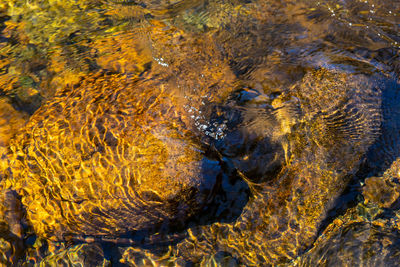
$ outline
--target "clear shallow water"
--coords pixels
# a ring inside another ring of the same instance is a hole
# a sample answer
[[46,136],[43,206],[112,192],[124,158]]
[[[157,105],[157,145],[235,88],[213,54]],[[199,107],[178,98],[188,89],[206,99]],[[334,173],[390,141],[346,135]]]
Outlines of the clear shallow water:
[[[63,263],[93,265],[109,264],[146,265],[150,264],[219,265],[334,264],[325,255],[340,254],[366,229],[362,217],[374,222],[375,214],[384,214],[385,221],[370,231],[380,233],[361,240],[364,250],[342,255],[352,258],[355,263],[377,265],[376,257],[389,254],[386,265],[397,261],[397,246],[393,245],[377,254],[371,254],[369,247],[378,246],[398,235],[397,206],[376,203],[364,194],[364,179],[374,176],[396,182],[396,165],[391,166],[398,157],[399,113],[398,94],[400,5],[394,1],[92,1],[0,1],[2,20],[0,85],[3,97],[2,118],[2,186],[5,192],[1,212],[2,227],[3,262],[29,265],[42,262],[51,265]],[[339,235],[332,228],[339,218],[344,222],[340,231],[352,230]],[[354,215],[363,203],[375,205],[380,212],[370,207]],[[336,241],[328,248],[323,238]]]

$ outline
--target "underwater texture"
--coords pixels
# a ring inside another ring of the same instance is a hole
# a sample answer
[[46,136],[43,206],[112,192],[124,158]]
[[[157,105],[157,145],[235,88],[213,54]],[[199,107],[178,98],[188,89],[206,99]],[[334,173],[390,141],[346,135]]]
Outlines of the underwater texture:
[[396,266],[400,259],[400,2],[393,0],[294,1],[276,0],[0,0],[0,266]]

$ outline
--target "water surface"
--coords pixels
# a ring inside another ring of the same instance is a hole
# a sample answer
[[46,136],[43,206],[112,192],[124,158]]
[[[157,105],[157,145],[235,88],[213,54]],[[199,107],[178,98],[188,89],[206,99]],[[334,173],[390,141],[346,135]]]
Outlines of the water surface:
[[[204,0],[150,1],[111,0],[47,1],[0,0],[0,66],[1,118],[2,186],[6,191],[1,211],[1,263],[23,265],[41,264],[128,265],[182,265],[253,266],[287,264],[329,264],[324,255],[354,248],[354,259],[360,254],[349,240],[368,227],[363,224],[349,228],[349,232],[334,235],[335,245],[329,247],[319,239],[329,235],[333,224],[350,210],[364,202],[362,194],[365,178],[384,176],[399,156],[400,104],[399,86],[400,6],[399,1],[278,1]],[[395,224],[388,228],[373,227],[373,232],[394,241],[400,227]],[[387,220],[396,220],[398,206],[384,207]],[[367,248],[385,243],[380,239],[361,243]],[[390,245],[388,255],[398,255],[398,245]],[[374,262],[376,255],[365,253],[366,262]]]

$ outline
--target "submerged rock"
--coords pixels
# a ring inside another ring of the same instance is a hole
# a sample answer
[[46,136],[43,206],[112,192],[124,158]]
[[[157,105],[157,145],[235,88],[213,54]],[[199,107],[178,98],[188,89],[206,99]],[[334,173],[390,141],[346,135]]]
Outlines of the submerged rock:
[[1,158],[9,163],[3,177],[22,198],[22,202],[26,209],[27,218],[38,235],[62,240],[68,236],[79,235],[85,236],[125,234],[134,230],[145,230],[174,224],[181,225],[212,198],[213,186],[217,183],[221,171],[218,161],[203,156],[204,151],[197,142],[181,103],[186,103],[180,95],[163,86],[160,80],[150,79],[142,81],[128,78],[121,75],[100,75],[85,78],[79,86],[62,90],[50,101],[42,106],[30,119],[25,128],[11,142],[9,151]]
[[[376,139],[379,134],[381,101],[380,103],[381,87],[379,80],[362,74],[357,75],[321,69],[309,73],[285,95],[280,96],[281,103],[290,103],[286,109],[299,109],[295,113],[285,112],[299,117],[290,122],[293,117],[282,116],[282,108],[269,109],[272,113],[266,116],[266,112],[258,113],[257,132],[275,138],[268,133],[275,133],[270,128],[272,115],[278,123],[275,130],[280,133],[279,138],[287,142],[288,165],[282,169],[278,176],[256,183],[250,183],[253,190],[253,196],[239,218],[233,223],[217,223],[192,231],[189,238],[177,245],[176,254],[193,261],[199,261],[206,254],[213,254],[219,251],[227,252],[244,264],[251,266],[282,263],[294,258],[308,248],[317,237],[319,228],[336,199],[345,188],[351,176],[356,173],[368,148]],[[284,132],[285,126],[291,126]],[[252,178],[243,177],[248,181]],[[253,128],[246,129],[255,132]],[[242,160],[248,160],[252,155]]]

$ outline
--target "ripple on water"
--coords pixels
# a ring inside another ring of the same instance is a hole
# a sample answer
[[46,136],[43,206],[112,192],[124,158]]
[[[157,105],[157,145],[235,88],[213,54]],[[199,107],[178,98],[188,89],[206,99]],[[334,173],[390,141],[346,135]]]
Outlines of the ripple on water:
[[[339,208],[337,199],[352,177],[361,180],[369,176],[379,177],[399,157],[399,61],[400,4],[395,0],[249,1],[132,0],[28,1],[19,0],[0,4],[2,35],[0,36],[0,93],[22,110],[32,113],[41,103],[25,105],[24,99],[48,99],[9,146],[8,159],[3,161],[1,175],[9,175],[9,180],[22,196],[31,233],[63,241],[66,235],[80,236],[80,241],[96,241],[94,245],[76,245],[44,255],[46,262],[106,264],[110,258],[114,262],[160,264],[157,253],[172,244],[168,261],[183,264],[187,259],[204,264],[276,264],[295,258],[313,245],[314,241],[330,221],[327,210]],[[364,259],[366,264],[381,263],[374,250],[384,254],[389,263],[397,259],[397,232],[381,225],[346,224],[303,258],[305,265],[321,261],[341,265],[346,260]],[[370,177],[363,195],[371,200],[381,182]],[[1,240],[3,263],[10,258],[13,239]],[[126,241],[126,249],[96,243],[106,239],[110,242]],[[0,224],[7,236],[17,231],[17,216],[11,216],[15,230]],[[388,209],[396,205],[391,193],[383,205]],[[156,240],[146,246],[129,246],[135,241]],[[181,230],[180,234],[167,236],[165,232]],[[92,235],[105,235],[111,237],[96,240]],[[26,244],[34,256],[36,247]],[[150,231],[145,227],[157,225]]]

